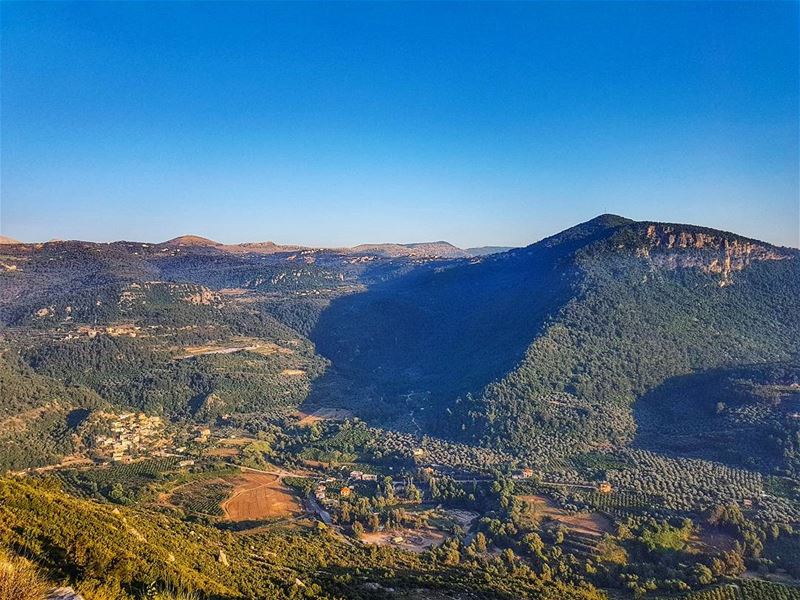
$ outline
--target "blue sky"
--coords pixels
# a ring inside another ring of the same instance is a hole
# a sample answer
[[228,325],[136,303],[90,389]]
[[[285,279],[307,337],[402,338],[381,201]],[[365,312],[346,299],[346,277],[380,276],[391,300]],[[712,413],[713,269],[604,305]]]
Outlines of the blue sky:
[[788,3],[401,3],[2,3],[1,233],[27,241],[55,238],[161,240],[189,232],[228,242],[264,240],[315,245],[350,245],[363,242],[445,240],[464,246],[490,244],[523,245],[606,211],[638,219],[690,222],[730,230],[784,245],[798,245],[798,104],[798,3]]

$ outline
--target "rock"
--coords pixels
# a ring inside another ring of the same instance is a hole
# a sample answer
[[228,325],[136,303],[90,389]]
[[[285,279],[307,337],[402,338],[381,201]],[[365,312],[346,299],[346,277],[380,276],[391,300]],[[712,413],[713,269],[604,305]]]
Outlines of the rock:
[[229,563],[226,555],[222,549],[220,549],[219,552],[217,559],[218,561],[219,562],[225,566],[229,566]]
[[84,600],[82,596],[75,591],[72,587],[59,587],[50,592],[46,598],[46,600]]

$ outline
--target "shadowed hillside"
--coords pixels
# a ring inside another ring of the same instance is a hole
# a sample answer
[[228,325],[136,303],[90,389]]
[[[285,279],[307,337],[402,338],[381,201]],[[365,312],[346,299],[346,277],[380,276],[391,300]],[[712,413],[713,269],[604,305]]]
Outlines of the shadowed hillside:
[[[366,292],[336,299],[322,315],[311,335],[321,353],[332,360],[335,368],[329,377],[345,384],[348,394],[357,394],[367,412],[405,418],[414,413],[416,422],[441,418],[440,409],[460,395],[476,391],[515,367],[548,318],[555,316],[574,294],[579,272],[567,259],[575,248],[592,242],[609,229],[627,220],[606,215],[527,248],[478,259],[424,267],[402,277],[370,287]],[[325,379],[317,387],[330,394]]]
[[527,247],[477,261],[463,261],[422,269],[359,294],[338,299],[323,314],[311,335],[321,353],[332,360],[333,370],[314,387],[329,396],[329,382],[346,391],[342,401],[361,410],[362,414],[469,440],[550,455],[630,441],[634,431],[631,402],[668,377],[701,369],[788,358],[800,343],[798,253],[727,233],[696,226],[634,222],[608,214]]

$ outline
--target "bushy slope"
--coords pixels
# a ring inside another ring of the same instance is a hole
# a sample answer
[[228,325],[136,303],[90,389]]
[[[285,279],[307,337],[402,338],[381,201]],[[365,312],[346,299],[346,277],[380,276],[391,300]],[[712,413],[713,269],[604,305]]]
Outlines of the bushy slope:
[[56,462],[73,449],[73,435],[85,412],[103,406],[104,402],[95,392],[82,387],[65,384],[56,380],[36,373],[15,357],[4,354],[0,359],[0,388],[2,395],[0,406],[0,473],[10,469],[14,470]]
[[192,592],[195,598],[221,600],[237,598],[384,598],[390,589],[396,597],[423,598],[453,595],[474,598],[532,598],[546,600],[597,600],[603,596],[589,586],[577,588],[561,582],[539,579],[532,570],[518,566],[512,569],[496,558],[491,568],[476,572],[477,564],[452,565],[430,555],[416,555],[387,548],[366,548],[346,542],[328,530],[312,531],[304,529],[280,530],[243,537],[198,524],[188,523],[164,514],[137,509],[117,508],[67,496],[55,483],[0,478],[0,549],[34,558],[52,580],[75,585],[88,600],[150,598],[157,589]]
[[[797,261],[755,264],[737,275],[734,285],[720,287],[715,275],[693,270],[652,270],[650,262],[626,257],[605,257],[585,263],[583,290],[541,337],[534,341],[521,365],[500,382],[490,385],[471,408],[475,425],[494,439],[503,440],[509,447],[536,447],[537,436],[582,439],[590,443],[627,441],[633,430],[627,407],[639,396],[673,375],[724,366],[789,359],[800,343],[800,305],[797,300],[800,289],[800,273]],[[565,404],[586,407],[571,414],[550,410],[546,400],[553,394],[568,394]],[[490,420],[493,414],[509,417]]]
[[[336,370],[329,376],[353,383],[353,390],[347,393],[364,396],[364,405],[373,412],[378,411],[398,418],[415,412],[415,420],[441,419],[443,407],[457,396],[479,389],[510,371],[523,357],[530,342],[572,297],[579,272],[565,257],[564,247],[572,248],[594,238],[604,227],[599,223],[591,223],[569,232],[559,244],[546,243],[483,258],[422,267],[405,276],[370,286],[365,292],[338,298],[322,313],[310,336],[322,354],[332,360]],[[428,408],[439,409],[423,414]]]
[[[309,380],[321,374],[325,364],[312,350],[298,345],[291,353],[278,351],[266,355],[247,350],[230,353],[211,354],[181,359],[175,357],[175,353],[153,348],[143,340],[104,336],[40,344],[25,352],[24,357],[36,371],[54,378],[82,384],[117,406],[174,417],[194,415],[204,400],[213,394],[219,402],[215,412],[247,412],[297,405],[306,397]],[[284,371],[293,369],[303,377],[281,375]]]

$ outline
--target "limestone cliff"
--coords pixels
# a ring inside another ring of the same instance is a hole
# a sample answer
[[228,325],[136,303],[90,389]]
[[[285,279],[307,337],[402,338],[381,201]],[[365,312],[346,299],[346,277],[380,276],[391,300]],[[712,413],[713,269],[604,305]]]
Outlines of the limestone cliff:
[[723,232],[698,228],[665,224],[647,224],[642,241],[636,249],[636,255],[651,261],[657,266],[663,268],[699,268],[706,272],[720,275],[720,286],[730,285],[733,281],[732,273],[745,269],[755,261],[783,260],[795,258],[796,252]]

